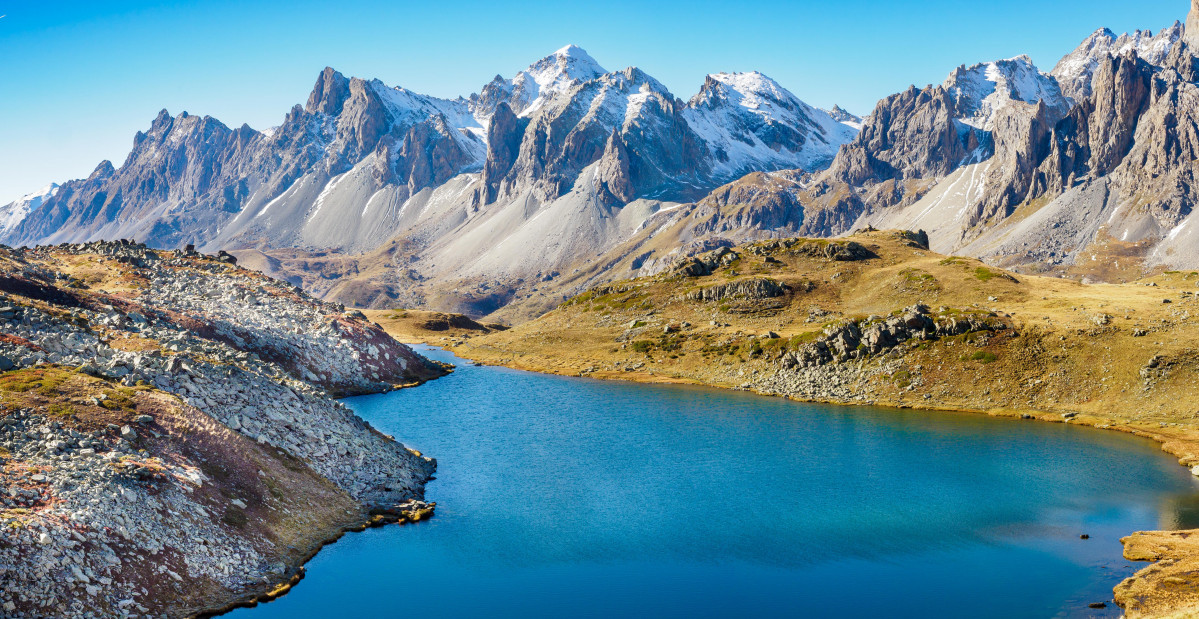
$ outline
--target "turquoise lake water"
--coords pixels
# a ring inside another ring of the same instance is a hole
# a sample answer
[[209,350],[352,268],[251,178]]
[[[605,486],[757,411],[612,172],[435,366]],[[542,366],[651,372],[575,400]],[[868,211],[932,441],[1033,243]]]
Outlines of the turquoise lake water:
[[[421,349],[431,357],[458,364],[457,372],[418,388],[346,400],[364,419],[439,461],[438,478],[427,487],[427,499],[438,502],[435,518],[415,525],[386,527],[347,535],[315,556],[302,583],[278,601],[233,613],[241,617],[482,617],[745,616],[880,617],[1115,617],[1121,614],[1110,602],[1112,586],[1141,566],[1122,560],[1118,538],[1139,529],[1199,527],[1199,483],[1149,440],[1087,428],[958,414],[813,405],[713,389],[593,381],[469,365],[438,349]],[[1088,610],[1089,602],[1110,601],[1108,610]]]

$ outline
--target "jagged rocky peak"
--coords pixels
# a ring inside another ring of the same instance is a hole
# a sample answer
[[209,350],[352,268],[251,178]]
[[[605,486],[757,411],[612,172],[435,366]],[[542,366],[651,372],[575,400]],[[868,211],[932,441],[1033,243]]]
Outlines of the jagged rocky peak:
[[862,118],[849,112],[835,104],[831,109],[826,111],[834,120],[850,126],[856,129],[860,129],[863,122]]
[[498,75],[482,89],[480,93],[471,97],[471,107],[477,117],[490,118],[499,102],[504,101],[519,116],[529,116],[556,95],[567,92],[576,85],[593,80],[608,72],[582,48],[572,44],[566,46],[535,62],[509,80]]
[[331,67],[325,67],[319,75],[305,108],[310,113],[322,113],[332,115],[340,114],[345,101],[349,96],[349,80]]
[[1063,94],[1057,82],[1053,77],[1038,70],[1028,56],[1022,55],[1014,58],[977,64],[969,67],[962,66],[952,72],[943,85],[954,102],[958,119],[965,124],[989,132],[993,127],[997,112],[1012,102],[1038,103],[1043,101],[1047,107],[1063,116],[1072,104]]
[[1191,4],[1186,23],[1185,32],[1185,41],[1188,46],[1194,49],[1199,49],[1199,0],[1191,0]]
[[1064,94],[1079,102],[1092,94],[1091,83],[1101,59],[1133,52],[1150,64],[1159,65],[1165,60],[1176,43],[1184,37],[1184,27],[1179,21],[1171,26],[1154,33],[1150,30],[1143,30],[1117,35],[1109,29],[1101,28],[1090,35],[1074,50],[1062,58],[1050,73],[1059,81]]
[[113,175],[116,170],[111,161],[106,159],[101,161],[93,171],[87,178],[86,181],[100,180]]

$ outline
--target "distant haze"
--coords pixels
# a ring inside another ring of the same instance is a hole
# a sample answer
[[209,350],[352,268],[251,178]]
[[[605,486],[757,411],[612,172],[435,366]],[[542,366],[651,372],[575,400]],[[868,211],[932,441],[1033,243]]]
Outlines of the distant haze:
[[328,64],[348,75],[373,77],[420,92],[447,97],[475,93],[497,73],[509,76],[568,42],[580,45],[611,71],[635,64],[658,78],[684,101],[697,92],[708,72],[761,70],[809,103],[827,108],[837,104],[856,114],[868,114],[878,99],[913,84],[939,83],[957,65],[1027,54],[1046,72],[1091,31],[1105,26],[1113,30],[1160,29],[1186,17],[1186,0],[1147,0],[1137,3],[1102,0],[1016,1],[966,5],[948,1],[768,1],[731,9],[723,2],[669,0],[657,3],[621,1],[580,7],[548,2],[500,3],[465,0],[452,4],[393,2],[344,2],[331,9],[325,3],[262,1],[249,8],[235,1],[179,2],[167,8],[139,0],[120,3],[65,2],[38,4],[0,1],[0,85],[0,204],[52,183],[85,176],[104,158],[120,166],[137,131],[146,129],[160,108],[214,116],[231,127],[246,123],[260,129],[278,124],[291,105],[302,103],[321,69]]

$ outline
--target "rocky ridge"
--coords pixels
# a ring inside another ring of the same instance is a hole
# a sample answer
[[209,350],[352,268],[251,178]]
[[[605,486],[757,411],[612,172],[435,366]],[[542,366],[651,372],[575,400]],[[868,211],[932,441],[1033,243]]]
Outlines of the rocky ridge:
[[[611,182],[628,185],[623,191],[595,191],[621,206],[637,198],[688,199],[752,169],[818,166],[856,131],[809,106],[761,74],[715,75],[690,105],[682,102],[651,77],[636,68],[608,72],[579,47],[566,46],[509,79],[498,77],[469,98],[439,99],[371,80],[348,78],[329,67],[320,73],[306,104],[292,108],[279,126],[262,132],[244,126],[232,130],[213,118],[162,112],[147,131],[136,135],[132,152],[119,168],[104,161],[88,179],[70,181],[41,209],[29,210],[5,232],[2,241],[15,245],[130,236],[164,249],[192,243],[210,250],[238,247],[293,247],[368,251],[399,235],[430,235],[433,230],[402,211],[409,202],[437,203],[436,216],[470,217],[492,204],[533,199],[542,204],[561,198],[579,183],[584,170],[604,160],[605,142],[614,134],[628,163]],[[454,197],[430,195],[451,184]]]
[[[31,211],[0,236],[9,245],[85,241],[97,238],[131,237],[170,250],[191,243],[209,252],[221,249],[266,253],[260,260],[277,266],[273,273],[307,285],[330,298],[368,308],[445,297],[445,307],[487,307],[503,300],[495,291],[523,287],[540,273],[563,272],[630,236],[655,213],[694,199],[748,171],[822,167],[857,130],[850,115],[844,123],[805,103],[767,77],[757,73],[712,75],[688,103],[639,68],[608,71],[578,47],[568,45],[508,79],[498,76],[470,98],[440,99],[370,80],[347,77],[328,67],[320,73],[305,105],[293,107],[278,127],[262,131],[245,126],[233,130],[213,118],[164,112],[135,140],[131,154],[119,167],[103,162],[89,178],[69,182],[40,208]],[[308,258],[358,262],[348,273],[373,272],[366,282],[306,282],[304,269],[292,269],[286,257],[296,252]],[[491,292],[474,290],[467,282],[486,285]]]
[[330,396],[337,394],[375,392],[435,377],[445,371],[397,343],[358,313],[314,300],[293,287],[197,253],[160,253],[135,243],[96,243],[0,251],[0,408],[0,473],[8,483],[0,515],[6,542],[0,549],[0,603],[6,616],[184,616],[260,595],[295,576],[304,559],[328,538],[366,519],[368,510],[419,511],[424,486],[436,463],[379,433]]
[[[836,236],[871,227],[927,230],[930,246],[940,252],[975,256],[1007,268],[1108,281],[1134,279],[1153,269],[1185,268],[1199,259],[1192,218],[1194,61],[1184,27],[1178,23],[1157,33],[1096,31],[1046,74],[1024,56],[956,68],[941,84],[910,88],[883,99],[868,117],[815,110],[760,73],[713,74],[687,103],[636,67],[610,72],[576,46],[565,47],[509,79],[498,77],[468,99],[440,100],[325,70],[304,109],[297,108],[278,129],[251,136],[228,163],[209,162],[220,178],[192,170],[174,179],[147,170],[185,159],[169,147],[199,142],[186,136],[202,129],[236,142],[214,125],[190,118],[163,120],[137,146],[136,162],[98,168],[88,186],[69,184],[7,239],[27,243],[49,231],[77,238],[128,228],[101,224],[109,214],[134,212],[127,203],[178,185],[182,195],[210,196],[217,186],[232,210],[215,220],[191,222],[208,249],[235,249],[244,262],[331,299],[360,307],[423,307],[506,320],[527,319],[591,287],[621,277],[659,273],[677,258],[744,241],[795,236]],[[152,209],[135,216],[138,237],[174,230]],[[200,203],[180,208],[154,197],[164,213],[212,212]],[[236,187],[226,182],[248,171],[260,175]],[[54,218],[68,211],[90,231]],[[201,152],[187,152],[186,161],[205,161]],[[254,163],[268,144],[275,154]]]
[[929,246],[939,252],[978,257],[1007,268],[1103,281],[1128,281],[1155,270],[1188,268],[1198,261],[1194,233],[1193,135],[1196,131],[1194,58],[1181,23],[1156,33],[1144,31],[1118,36],[1105,29],[1096,32],[1048,73],[1042,73],[1025,56],[955,69],[942,84],[910,89],[881,100],[855,138],[842,147],[828,169],[813,173],[801,170],[754,173],[717,189],[698,201],[655,216],[634,236],[598,259],[607,271],[589,270],[566,295],[616,277],[657,274],[678,258],[722,245],[789,236],[837,236],[872,228],[927,230]]

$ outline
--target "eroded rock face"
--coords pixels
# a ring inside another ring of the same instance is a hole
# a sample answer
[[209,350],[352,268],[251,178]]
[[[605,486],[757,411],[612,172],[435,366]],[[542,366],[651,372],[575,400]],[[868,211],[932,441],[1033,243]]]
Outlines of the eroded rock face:
[[944,175],[958,166],[978,144],[975,138],[968,138],[964,143],[953,121],[958,116],[957,104],[945,88],[938,86],[918,90],[913,87],[899,94],[886,98],[880,102],[857,138],[840,152],[829,171],[828,177],[855,187],[866,183]]
[[501,190],[501,184],[518,157],[523,136],[528,123],[527,119],[518,118],[506,102],[501,101],[496,106],[488,128],[488,152],[483,174],[484,195],[482,200],[485,204],[494,202]]
[[1199,0],[1191,0],[1191,4],[1186,21],[1185,35],[1184,39],[1188,46],[1194,49],[1199,49]]
[[1034,105],[1013,104],[998,112],[995,119],[995,128],[992,133],[994,146],[993,164],[989,167],[985,183],[989,189],[982,198],[969,225],[1010,216],[1015,206],[1026,201],[1034,190],[1038,165],[1047,155],[1050,148],[1050,134],[1057,119],[1057,112],[1049,109],[1042,101]]
[[1168,230],[1191,211],[1195,200],[1190,181],[1195,176],[1194,161],[1199,149],[1199,122],[1193,105],[1199,98],[1199,90],[1174,70],[1156,68],[1134,55],[1125,55],[1101,63],[1093,82],[1094,95],[1082,103],[1054,128],[1050,148],[1038,171],[1041,177],[1036,188],[1043,194],[1057,195],[1082,183],[1108,178],[1120,198],[1133,202],[1143,201]]
[[473,154],[464,148],[454,137],[454,130],[443,115],[439,115],[411,126],[398,142],[399,149],[395,156],[393,169],[397,180],[406,183],[409,196],[424,188],[441,185],[464,169],[475,163]]
[[738,299],[755,300],[775,298],[789,293],[789,287],[769,278],[755,278],[753,279],[744,279],[702,288],[683,295],[686,300],[712,302],[727,299]]
[[610,205],[615,205],[629,202],[635,194],[632,182],[630,169],[631,163],[629,153],[622,137],[614,130],[609,136],[603,155],[599,161],[596,178],[597,188],[600,196]]

